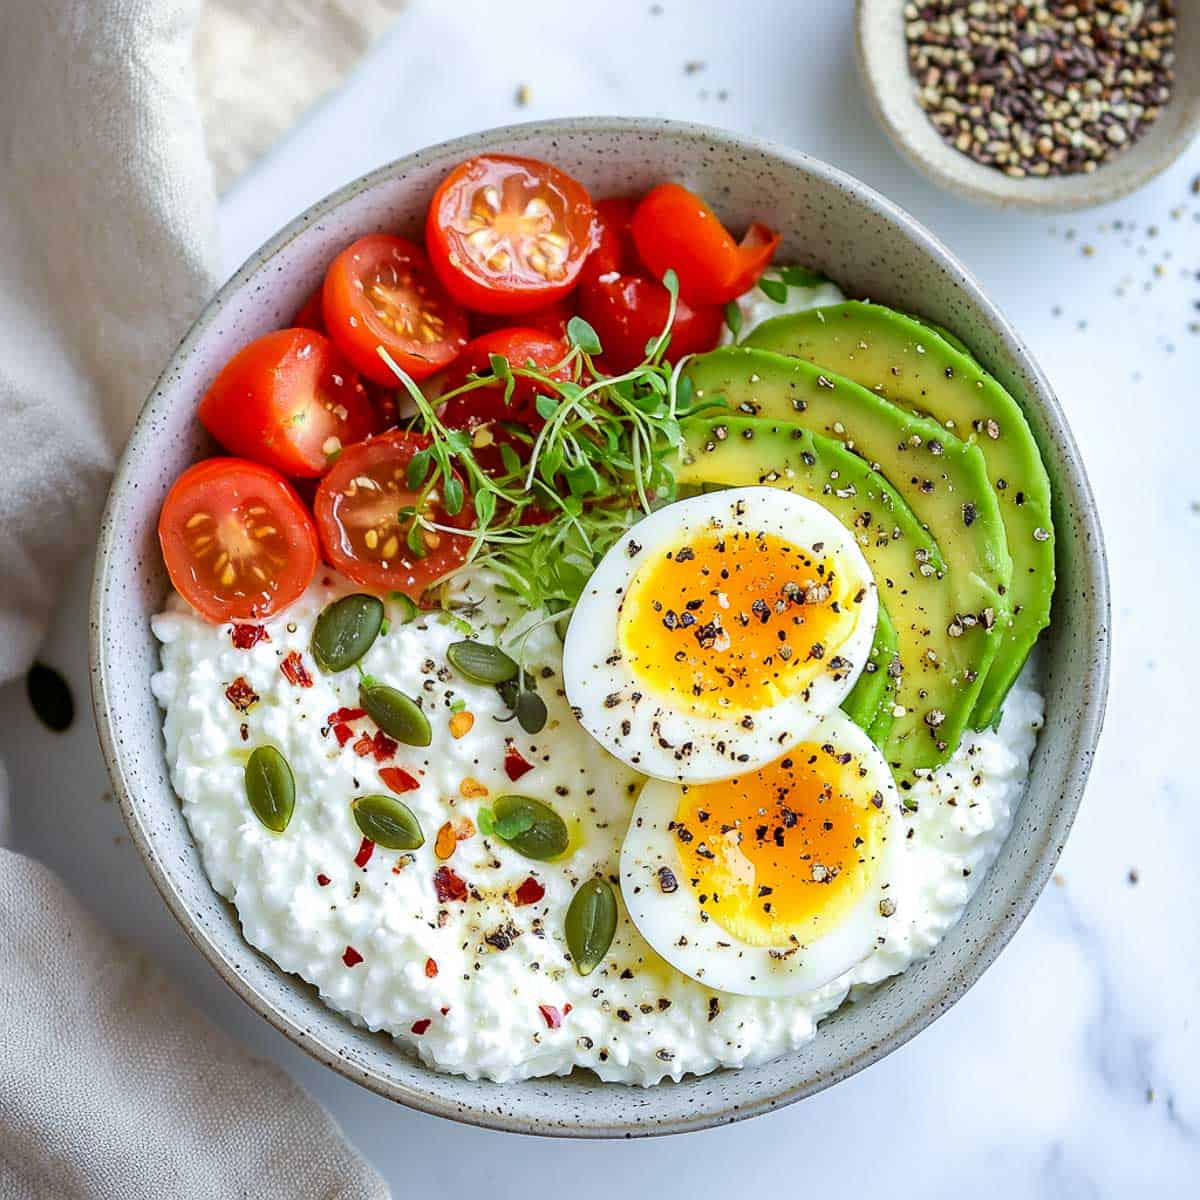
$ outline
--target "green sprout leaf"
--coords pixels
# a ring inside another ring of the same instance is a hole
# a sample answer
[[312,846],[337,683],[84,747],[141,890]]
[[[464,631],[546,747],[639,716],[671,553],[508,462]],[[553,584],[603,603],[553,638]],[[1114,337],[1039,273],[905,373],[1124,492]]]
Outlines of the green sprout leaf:
[[735,339],[739,336],[743,323],[741,310],[736,301],[732,300],[725,305],[725,323]]
[[590,355],[597,355],[601,353],[601,343],[594,329],[585,319],[577,315],[568,320],[566,330],[569,343],[583,352]]
[[778,278],[763,276],[758,280],[758,286],[768,298],[777,303],[782,304],[787,301],[788,285]]

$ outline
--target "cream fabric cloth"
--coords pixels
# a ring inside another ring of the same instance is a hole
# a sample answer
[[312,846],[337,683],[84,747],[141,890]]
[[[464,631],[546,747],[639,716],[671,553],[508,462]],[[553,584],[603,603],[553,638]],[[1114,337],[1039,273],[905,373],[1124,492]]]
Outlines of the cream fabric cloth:
[[[0,0],[0,683],[22,675],[42,635],[63,572],[92,531],[115,453],[162,363],[215,285],[215,191],[197,99],[192,53],[199,0]],[[0,849],[0,1200],[30,1197],[221,1200],[234,1196],[341,1199],[387,1197],[384,1184],[346,1145],[329,1117],[273,1065],[257,1060],[195,1012],[146,959],[99,927],[44,867]],[[197,51],[212,83],[207,109],[237,136],[211,141],[227,171],[242,165],[339,74],[379,27],[379,2],[361,0],[366,22],[355,24],[353,0],[215,0]],[[234,24],[243,32],[231,61],[255,47],[256,71],[241,70],[247,87],[220,70],[222,33]],[[269,54],[277,28],[305,43],[306,53]],[[0,765],[0,844],[6,837],[6,782]],[[287,87],[272,88],[271,70],[287,73]]]

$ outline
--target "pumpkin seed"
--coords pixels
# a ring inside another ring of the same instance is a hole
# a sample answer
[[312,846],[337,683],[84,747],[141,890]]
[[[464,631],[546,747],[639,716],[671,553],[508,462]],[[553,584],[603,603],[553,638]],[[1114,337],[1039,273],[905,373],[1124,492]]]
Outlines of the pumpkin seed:
[[284,755],[272,745],[258,746],[250,755],[244,769],[245,788],[250,807],[261,823],[268,829],[278,834],[285,831],[293,815],[295,803],[295,785],[293,773]]
[[390,598],[398,607],[400,624],[408,624],[418,616],[420,610],[411,597],[401,591],[391,591]]
[[552,860],[566,851],[569,841],[569,835],[565,822],[550,806],[538,800],[521,795],[509,794],[498,797],[493,806],[493,823],[495,835],[526,857],[541,861]]
[[545,726],[547,719],[547,709],[545,704],[535,691],[521,691],[517,698],[515,709],[517,720],[523,730],[529,734],[539,733]]
[[446,651],[447,658],[453,667],[468,680],[476,683],[498,685],[513,679],[518,675],[518,664],[508,655],[496,646],[474,640],[462,640],[451,644]]
[[312,636],[311,649],[319,668],[326,673],[339,672],[352,666],[366,654],[379,634],[384,617],[384,605],[376,596],[357,593],[344,596],[325,607],[317,618]]
[[27,696],[36,715],[53,732],[63,732],[72,725],[74,714],[74,701],[69,685],[59,671],[36,661],[30,668],[26,678]]
[[426,716],[416,701],[394,688],[371,681],[361,683],[359,691],[360,705],[384,733],[404,744],[421,747],[430,746],[432,739],[431,726]]
[[616,899],[611,883],[599,877],[594,877],[579,886],[567,910],[564,921],[565,937],[578,974],[588,976],[602,960],[609,949],[615,934],[618,912]]
[[372,794],[356,798],[351,803],[354,819],[362,835],[387,850],[414,850],[423,845],[424,839],[420,824],[411,809],[400,800],[388,795]]

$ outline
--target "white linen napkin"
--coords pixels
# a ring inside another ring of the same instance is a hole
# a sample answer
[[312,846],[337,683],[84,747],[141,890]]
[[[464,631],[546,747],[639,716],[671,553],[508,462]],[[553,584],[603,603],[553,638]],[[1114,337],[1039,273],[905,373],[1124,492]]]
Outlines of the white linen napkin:
[[[215,191],[197,99],[192,52],[200,0],[14,0],[0,5],[0,591],[0,684],[24,673],[42,635],[64,570],[92,532],[114,456],[157,372],[215,284]],[[143,956],[99,927],[46,868],[0,848],[0,1200],[33,1197],[215,1200],[234,1197],[386,1198],[388,1189],[345,1143],[331,1119],[275,1066],[256,1059],[199,1015]],[[243,164],[342,71],[380,25],[380,0],[215,0],[199,52],[212,79],[231,20],[264,54],[240,107],[233,75],[207,106],[236,133],[222,152],[227,169]],[[255,110],[271,91],[268,30],[303,28],[309,58],[274,63],[289,73],[283,106]],[[6,781],[0,765],[0,846],[7,836]],[[320,62],[307,92],[302,74]]]

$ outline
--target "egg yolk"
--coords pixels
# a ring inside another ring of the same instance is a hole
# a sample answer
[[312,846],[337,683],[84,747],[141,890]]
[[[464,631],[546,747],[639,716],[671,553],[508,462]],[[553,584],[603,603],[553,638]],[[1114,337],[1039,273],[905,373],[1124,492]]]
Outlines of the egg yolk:
[[684,786],[672,827],[686,883],[693,890],[703,913],[744,944],[787,950],[804,945],[837,924],[870,884],[882,849],[885,821],[882,794],[868,787],[868,770],[852,755],[827,744],[799,743],[784,756],[749,774],[712,783]]
[[837,654],[853,632],[865,590],[850,570],[843,570],[836,556],[822,557],[820,544],[811,551],[767,532],[713,530],[690,538],[687,543],[653,555],[637,570],[627,590],[619,618],[619,645],[633,673],[650,690],[670,699],[674,708],[705,716],[728,715],[728,710],[762,710],[801,692],[823,671],[849,670],[852,665]]

